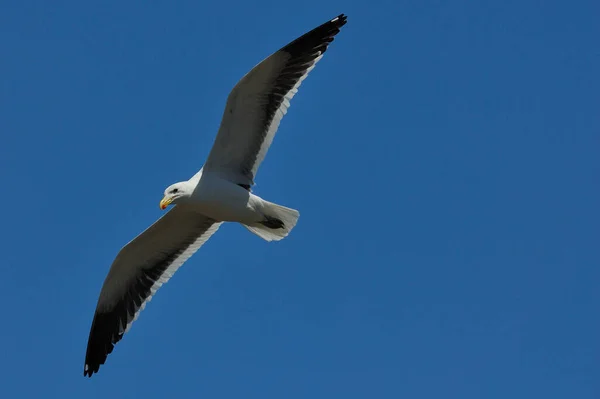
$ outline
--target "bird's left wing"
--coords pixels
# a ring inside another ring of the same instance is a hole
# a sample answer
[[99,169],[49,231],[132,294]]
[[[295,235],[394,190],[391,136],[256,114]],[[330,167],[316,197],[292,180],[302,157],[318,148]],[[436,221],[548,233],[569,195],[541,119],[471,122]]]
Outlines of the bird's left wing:
[[221,223],[196,212],[192,206],[177,205],[146,230],[125,246],[119,253],[113,263],[102,287],[89,336],[84,369],[84,374],[89,376],[98,371],[116,344],[130,327],[146,304],[160,287],[169,280],[179,267],[201,247],[219,227]]
[[290,105],[290,101],[296,93],[301,83],[322,57],[328,46],[346,23],[347,17],[342,14],[300,37],[271,55],[256,66],[235,85],[228,98],[219,131],[205,165],[204,169],[215,173],[237,184],[251,186],[254,182],[255,175],[268,150],[282,119]]

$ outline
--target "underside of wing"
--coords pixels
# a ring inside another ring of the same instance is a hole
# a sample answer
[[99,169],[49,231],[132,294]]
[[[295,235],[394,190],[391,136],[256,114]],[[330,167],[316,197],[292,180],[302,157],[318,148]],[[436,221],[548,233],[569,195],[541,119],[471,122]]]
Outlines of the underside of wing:
[[89,336],[84,369],[84,375],[90,376],[99,370],[100,365],[104,364],[108,355],[130,327],[158,289],[175,273],[178,268],[204,244],[221,224],[196,212],[190,207],[178,205],[123,248],[113,263],[101,291]]
[[282,119],[290,105],[290,101],[296,93],[301,83],[319,60],[346,21],[346,16],[342,14],[300,37],[265,59],[240,80],[229,95],[218,134],[204,169],[217,173],[229,180],[238,184],[252,185],[257,171],[268,150]]

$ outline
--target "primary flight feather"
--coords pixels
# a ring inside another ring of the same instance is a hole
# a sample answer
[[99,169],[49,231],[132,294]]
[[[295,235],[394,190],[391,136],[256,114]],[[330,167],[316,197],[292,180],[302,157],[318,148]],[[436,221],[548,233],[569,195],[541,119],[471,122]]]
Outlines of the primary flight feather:
[[341,14],[290,43],[258,64],[236,84],[228,97],[220,127],[213,146],[203,167],[189,180],[171,185],[165,191],[160,208],[174,207],[146,230],[121,249],[113,263],[101,289],[88,341],[83,375],[91,377],[99,368],[154,294],[177,270],[189,258],[214,234],[223,222],[238,222],[266,241],[276,241],[285,238],[296,224],[299,216],[298,211],[266,201],[250,192],[258,169],[267,152],[280,123],[301,83],[321,58],[329,45],[346,22],[346,16]]

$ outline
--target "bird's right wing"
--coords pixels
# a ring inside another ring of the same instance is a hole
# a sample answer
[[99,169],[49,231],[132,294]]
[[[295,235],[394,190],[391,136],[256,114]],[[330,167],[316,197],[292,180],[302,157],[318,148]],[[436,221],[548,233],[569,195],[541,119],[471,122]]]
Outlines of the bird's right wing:
[[179,267],[201,247],[219,227],[221,223],[196,212],[192,206],[178,205],[124,247],[119,253],[113,263],[102,287],[89,336],[84,369],[84,374],[89,376],[98,371],[116,344],[130,327],[146,304],[160,287],[169,280]]
[[214,172],[226,179],[240,185],[249,186],[253,185],[256,173],[278,129],[279,125],[300,85],[321,58],[334,38],[339,32],[341,27],[346,24],[347,17],[342,14],[300,37],[265,59],[255,67],[238,82],[229,95],[216,139],[204,167],[206,171]]

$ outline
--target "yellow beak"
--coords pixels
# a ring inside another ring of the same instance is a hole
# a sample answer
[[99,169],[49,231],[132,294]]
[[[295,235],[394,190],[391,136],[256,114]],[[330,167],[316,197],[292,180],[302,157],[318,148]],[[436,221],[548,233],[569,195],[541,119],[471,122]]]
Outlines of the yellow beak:
[[163,210],[167,208],[167,206],[168,206],[172,203],[173,199],[169,197],[164,197],[160,202],[160,204],[159,205],[161,210]]

